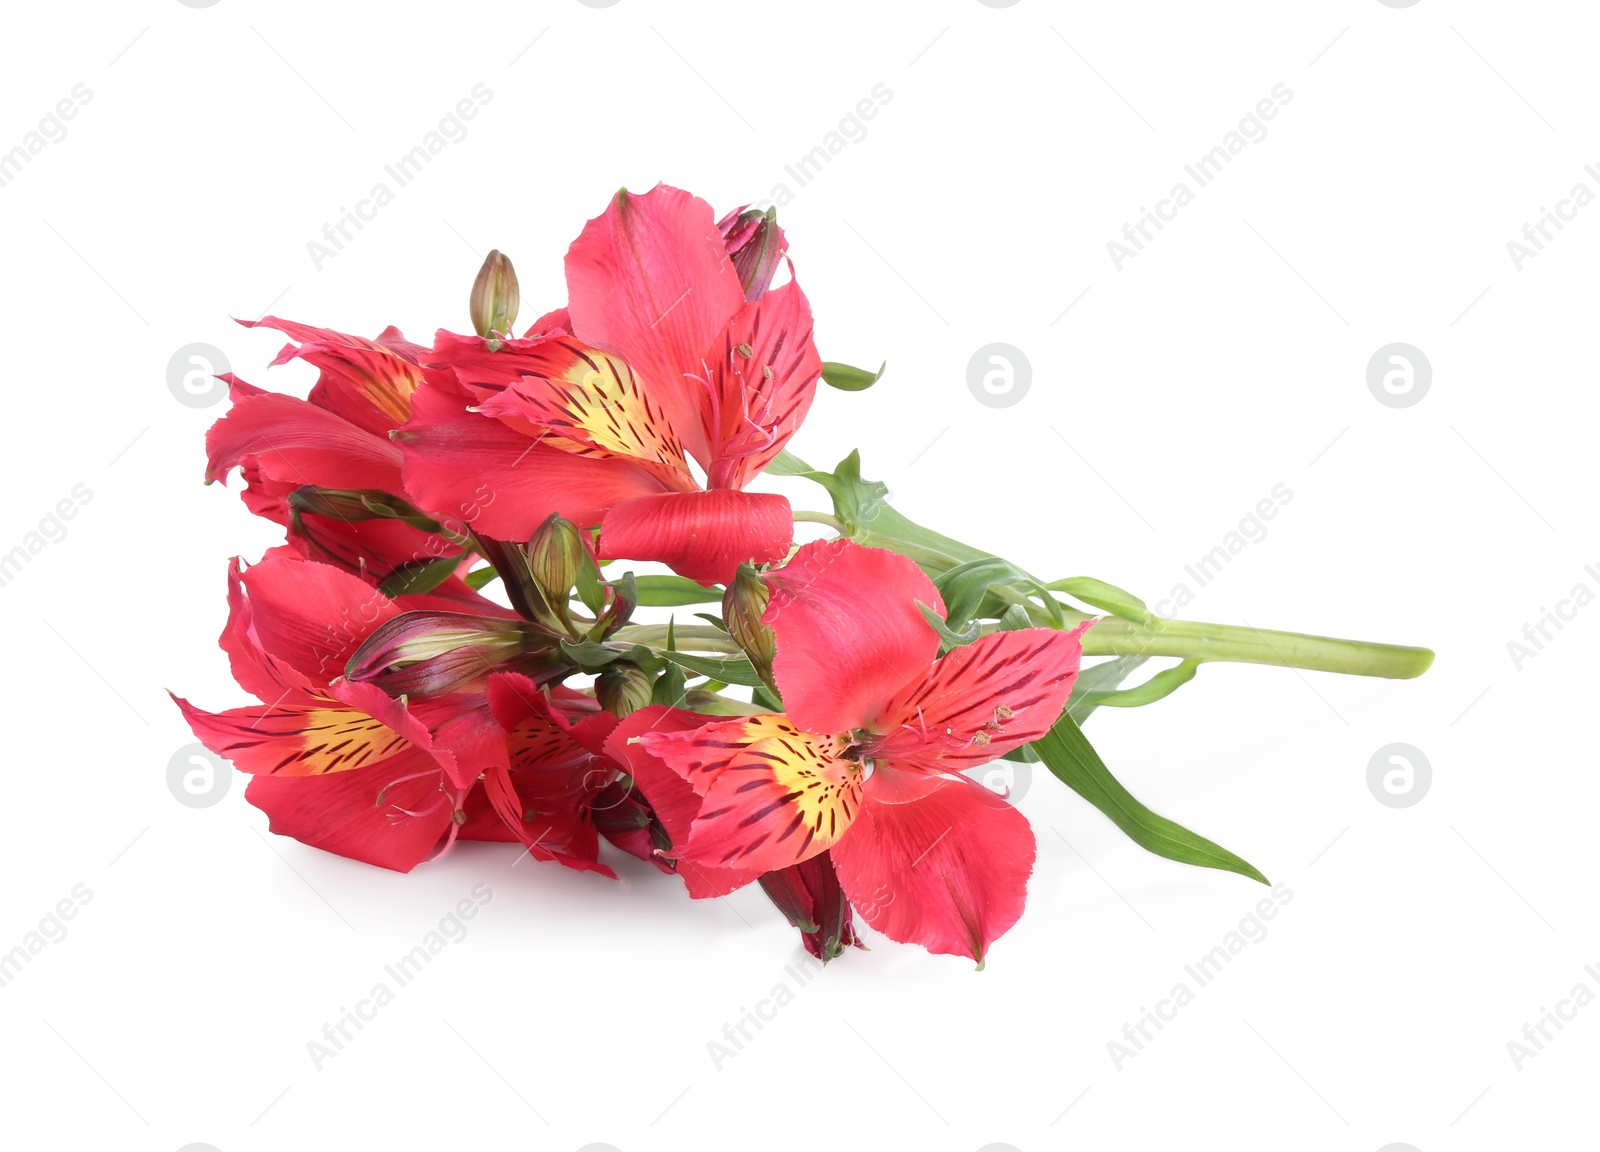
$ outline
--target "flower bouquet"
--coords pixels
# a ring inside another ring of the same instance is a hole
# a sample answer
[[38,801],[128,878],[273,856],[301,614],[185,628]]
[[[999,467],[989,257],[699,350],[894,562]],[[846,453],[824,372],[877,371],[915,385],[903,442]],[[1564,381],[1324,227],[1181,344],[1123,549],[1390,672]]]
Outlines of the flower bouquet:
[[[372,340],[268,317],[253,323],[290,337],[274,364],[301,358],[321,371],[306,400],[227,377],[232,407],[207,433],[207,482],[240,471],[247,508],[285,527],[286,541],[251,567],[232,561],[222,645],[237,683],[261,703],[214,713],[176,700],[199,740],[251,777],[246,794],[280,836],[402,872],[469,840],[512,842],[533,858],[612,878],[600,841],[679,878],[691,898],[717,897],[756,882],[824,963],[861,942],[856,917],[886,938],[977,961],[1021,916],[1036,847],[1027,819],[973,773],[998,758],[1041,763],[1150,852],[1265,880],[1241,857],[1150,811],[1117,782],[1080,730],[1095,708],[1147,706],[1179,688],[1206,662],[1238,661],[1396,678],[1422,674],[1429,650],[1156,618],[1136,596],[1088,576],[1048,580],[907,520],[852,456],[824,472],[787,452],[820,383],[860,391],[881,375],[822,360],[775,212],[740,208],[721,218],[690,193],[661,185],[640,196],[620,191],[566,253],[567,303],[516,332],[520,293],[510,261],[491,252],[470,292],[471,335],[441,330],[423,347],[390,328]],[[762,472],[814,480],[831,511],[795,511],[784,496],[746,490]],[[1129,686],[1149,658],[1178,662]]]

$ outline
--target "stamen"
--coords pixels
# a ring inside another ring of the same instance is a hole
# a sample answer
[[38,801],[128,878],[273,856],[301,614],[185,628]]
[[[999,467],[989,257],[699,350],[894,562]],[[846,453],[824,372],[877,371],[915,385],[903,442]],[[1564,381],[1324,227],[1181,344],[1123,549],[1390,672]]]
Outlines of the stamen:
[[440,769],[433,768],[406,775],[391,781],[379,791],[376,801],[376,806],[382,807],[389,790],[409,781],[438,774]]
[[[441,858],[447,853],[456,841],[461,827],[465,821],[465,813],[463,809],[463,802],[468,789],[462,787],[450,798],[453,809],[451,822],[447,838],[441,847],[433,854],[427,858],[427,863]],[[442,784],[440,791],[444,791]]]

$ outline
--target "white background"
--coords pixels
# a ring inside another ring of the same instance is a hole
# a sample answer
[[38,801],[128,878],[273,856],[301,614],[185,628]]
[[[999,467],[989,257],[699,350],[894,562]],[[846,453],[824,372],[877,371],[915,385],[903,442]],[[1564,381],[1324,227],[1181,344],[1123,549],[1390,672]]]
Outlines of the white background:
[[[0,846],[0,951],[13,946],[79,883],[93,898],[1,994],[0,1123],[14,1148],[422,1148],[978,1147],[1444,1149],[1590,1148],[1600,1006],[1585,1009],[1519,1072],[1505,1046],[1600,963],[1594,884],[1593,646],[1600,608],[1587,608],[1519,671],[1506,644],[1591,574],[1595,268],[1600,208],[1585,210],[1519,272],[1505,246],[1600,161],[1592,15],[1584,4],[1050,4],[695,3],[380,5],[142,1],[8,9],[0,83],[0,152],[82,82],[93,98],[0,194],[0,310],[7,332],[3,553],[81,483],[93,498],[0,594],[5,633],[8,832]],[[802,988],[786,970],[800,944],[757,890],[692,904],[673,880],[625,859],[618,885],[473,845],[404,877],[268,838],[238,779],[221,804],[193,810],[168,793],[168,759],[192,740],[164,688],[216,709],[244,702],[218,650],[227,556],[257,557],[276,537],[226,490],[201,486],[203,429],[225,409],[182,406],[165,382],[169,357],[196,340],[218,345],[246,380],[304,393],[305,366],[265,369],[283,338],[229,321],[273,313],[371,336],[391,322],[425,343],[437,326],[467,327],[466,293],[483,252],[498,245],[517,261],[528,317],[563,302],[561,254],[613,190],[663,179],[728,208],[790,185],[782,215],[825,358],[891,367],[869,394],[822,393],[794,451],[828,466],[856,445],[906,513],[1050,577],[1090,573],[1159,600],[1278,483],[1294,498],[1184,615],[1433,646],[1439,661],[1421,681],[1390,682],[1219,664],[1152,709],[1097,713],[1087,729],[1114,770],[1148,804],[1243,854],[1295,895],[1255,942],[1120,1071],[1106,1049],[1266,894],[1248,880],[1153,859],[1048,776],[1020,798],[1040,840],[1026,917],[992,949],[987,970],[875,938]],[[472,928],[319,1072],[305,1047],[478,883],[494,893]],[[1280,82],[1294,98],[1243,153],[1120,272],[1105,247]],[[455,142],[320,271],[305,246],[481,82],[494,96]],[[1365,385],[1368,357],[1392,340],[1416,344],[1433,364],[1432,390],[1413,408],[1380,405]],[[1021,404],[990,409],[967,391],[967,358],[994,340],[1023,349],[1034,376]],[[1367,790],[1368,759],[1396,740],[1424,751],[1434,780],[1420,804],[1390,809]],[[806,187],[784,174],[881,83],[893,98]],[[715,1067],[706,1045],[783,982],[796,994],[737,1056]]]

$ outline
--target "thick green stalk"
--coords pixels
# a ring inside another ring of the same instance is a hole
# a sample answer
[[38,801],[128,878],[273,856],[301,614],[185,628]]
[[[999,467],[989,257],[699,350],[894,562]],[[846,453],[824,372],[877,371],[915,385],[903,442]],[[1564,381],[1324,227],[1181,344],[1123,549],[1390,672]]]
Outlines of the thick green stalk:
[[1085,655],[1127,655],[1168,656],[1203,661],[1239,662],[1396,679],[1411,679],[1429,670],[1435,654],[1429,649],[1259,629],[1253,627],[1174,620],[1155,620],[1149,627],[1110,615],[1089,629],[1082,638]]

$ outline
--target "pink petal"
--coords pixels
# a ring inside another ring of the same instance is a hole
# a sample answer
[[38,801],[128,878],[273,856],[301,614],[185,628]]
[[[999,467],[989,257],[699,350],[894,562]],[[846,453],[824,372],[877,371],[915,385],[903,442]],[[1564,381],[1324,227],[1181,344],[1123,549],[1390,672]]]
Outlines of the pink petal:
[[1035,840],[1027,821],[1017,810],[979,784],[964,778],[945,778],[940,786],[902,804],[888,778],[902,774],[882,766],[868,782],[865,802],[849,834],[831,850],[833,863],[850,902],[867,923],[895,941],[921,944],[931,952],[969,956],[981,963],[990,944],[1016,923],[1024,908],[1026,883],[1035,859]]
[[298,672],[313,685],[322,686],[343,675],[345,664],[372,631],[402,610],[392,600],[357,577],[331,566],[304,560],[285,547],[270,551],[262,562],[247,570],[242,578],[251,604],[251,622],[262,651]]
[[686,192],[660,184],[642,196],[619,191],[603,215],[589,221],[567,254],[568,310],[574,334],[585,342],[622,356],[665,410],[686,447],[706,466],[708,445],[702,415],[707,409],[705,357],[715,340],[743,304],[744,293],[709,204]]
[[955,649],[937,661],[930,674],[898,695],[886,710],[882,738],[873,745],[873,755],[935,771],[958,772],[993,760],[1044,735],[1060,716],[1076,680],[1082,655],[1081,636],[1090,621],[1070,633],[1039,628],[996,633]]
[[706,585],[731,580],[740,562],[751,560],[764,564],[784,558],[793,537],[793,516],[788,502],[783,496],[721,488],[702,492],[654,494],[624,501],[612,508],[603,519],[599,548],[602,559],[656,560],[668,565],[677,573]]
[[628,456],[683,474],[683,488],[693,487],[680,443],[663,410],[641,386],[634,372],[619,359],[569,338],[553,338],[540,343],[538,356],[524,356],[526,373],[478,406],[480,411],[564,450],[591,457]]
[[510,764],[506,733],[495,719],[485,698],[479,693],[457,693],[433,699],[412,700],[391,697],[372,684],[341,679],[330,686],[330,692],[342,702],[371,716],[402,736],[434,759],[452,784],[459,789],[470,788],[482,773],[492,768],[506,768]]
[[598,835],[586,811],[565,794],[554,794],[541,790],[541,782],[535,775],[493,768],[484,775],[486,810],[470,805],[459,837],[469,839],[521,842],[533,859],[555,862],[578,871],[593,871],[614,880],[615,874],[608,866],[598,863]]
[[791,281],[742,309],[722,335],[711,358],[713,386],[719,399],[720,425],[713,429],[711,480],[712,486],[742,488],[775,458],[802,423],[812,403],[822,363],[814,345],[811,308],[797,283]]
[[207,483],[214,481],[247,458],[255,460],[263,476],[297,485],[313,484],[329,488],[399,490],[401,453],[386,437],[372,434],[328,410],[291,396],[264,392],[241,395],[237,392],[233,408],[207,431]]
[[639,740],[701,795],[701,805],[686,842],[673,841],[680,857],[708,866],[774,871],[804,861],[836,844],[848,831],[861,803],[863,773],[859,762],[842,759],[846,740],[803,732],[785,716],[764,714],[710,723],[698,729],[671,733],[645,732]]
[[667,485],[644,464],[624,458],[590,459],[542,443],[493,419],[467,410],[467,401],[428,383],[413,396],[413,419],[394,437],[404,454],[405,490],[412,501],[456,531],[470,529],[504,540],[526,539],[555,511],[583,526],[596,526],[609,508],[630,498],[664,491]]
[[428,379],[448,392],[470,396],[469,403],[476,404],[489,399],[528,373],[539,374],[549,360],[548,337],[537,336],[501,341],[493,348],[486,339],[473,335],[464,335],[441,329],[436,333],[434,347],[425,354],[424,363]]
[[430,856],[450,827],[452,806],[440,792],[440,774],[436,771],[418,774],[417,764],[397,760],[351,771],[304,777],[254,776],[246,791],[246,799],[269,816],[271,831],[325,851],[405,873]]
[[572,330],[570,317],[567,309],[563,307],[546,313],[534,321],[524,333],[525,338],[555,334],[570,334]]
[[935,586],[910,559],[890,551],[863,547],[846,540],[818,541],[802,547],[789,563],[765,576],[773,593],[763,620],[774,629],[778,649],[773,669],[788,712],[802,728],[824,734],[859,728],[880,731],[880,718],[894,697],[925,679],[939,646],[938,638],[917,607],[918,600],[942,614],[945,606]]
[[310,395],[310,402],[335,413],[371,433],[382,436],[408,418],[410,397],[423,377],[412,350],[419,351],[391,327],[384,335],[390,342],[371,341],[326,329],[318,329],[268,316],[257,322],[241,321],[246,327],[264,326],[282,331],[302,343],[285,347],[273,363],[280,364],[297,357],[318,367],[322,372]]
[[229,564],[228,585],[229,618],[218,644],[228,655],[232,673],[237,683],[265,703],[270,704],[281,698],[285,690],[295,689],[305,693],[324,681],[311,679],[265,651],[255,630],[253,608],[243,589],[243,568],[236,556]]
[[291,691],[275,702],[212,713],[199,709],[180,697],[173,697],[198,740],[209,749],[233,763],[236,769],[249,774],[293,777],[319,775],[359,769],[401,758],[426,768],[426,759],[418,760],[413,744],[366,713]]

